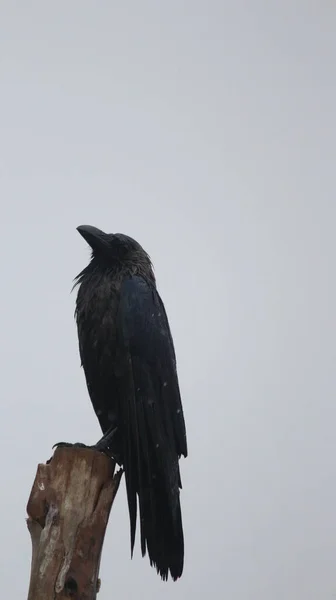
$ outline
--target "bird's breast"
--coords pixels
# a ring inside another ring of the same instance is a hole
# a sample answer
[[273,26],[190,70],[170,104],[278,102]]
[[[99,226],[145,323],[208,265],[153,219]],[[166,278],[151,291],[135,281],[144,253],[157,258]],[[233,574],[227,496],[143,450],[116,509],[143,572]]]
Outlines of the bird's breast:
[[111,354],[115,350],[116,340],[117,316],[119,304],[121,283],[119,280],[104,276],[99,277],[89,277],[83,280],[78,292],[76,308],[76,316],[80,345],[85,345],[88,350],[101,353],[101,359],[107,354]]

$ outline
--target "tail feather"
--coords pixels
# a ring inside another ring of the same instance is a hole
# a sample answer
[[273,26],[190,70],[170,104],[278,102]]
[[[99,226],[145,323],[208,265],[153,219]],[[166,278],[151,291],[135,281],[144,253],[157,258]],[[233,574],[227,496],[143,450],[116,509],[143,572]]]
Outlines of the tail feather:
[[146,391],[145,395],[134,392],[127,395],[129,401],[124,404],[126,426],[123,437],[124,444],[123,457],[131,527],[131,549],[133,554],[137,513],[137,495],[139,504],[141,550],[143,557],[148,552],[150,564],[155,567],[163,580],[167,580],[169,572],[174,581],[182,575],[184,556],[184,542],[180,502],[180,473],[174,439],[162,425],[165,421],[160,413],[160,407],[152,401],[154,392],[148,377],[139,388]]

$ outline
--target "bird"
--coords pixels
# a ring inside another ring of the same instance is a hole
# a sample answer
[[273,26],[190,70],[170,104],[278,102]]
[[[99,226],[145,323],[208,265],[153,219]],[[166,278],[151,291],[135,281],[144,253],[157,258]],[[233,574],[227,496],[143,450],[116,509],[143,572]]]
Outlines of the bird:
[[169,576],[175,581],[182,576],[184,561],[184,538],[180,498],[181,482],[179,459],[188,455],[185,423],[178,379],[174,345],[165,308],[157,289],[151,258],[137,241],[123,233],[108,234],[93,226],[81,225],[76,229],[91,248],[91,261],[76,277],[74,287],[78,286],[75,315],[77,325],[80,359],[85,375],[88,392],[103,435],[94,447],[113,457],[124,470],[130,522],[131,557],[134,549],[137,521],[140,525],[140,541],[142,557],[148,554],[150,563],[165,582]]

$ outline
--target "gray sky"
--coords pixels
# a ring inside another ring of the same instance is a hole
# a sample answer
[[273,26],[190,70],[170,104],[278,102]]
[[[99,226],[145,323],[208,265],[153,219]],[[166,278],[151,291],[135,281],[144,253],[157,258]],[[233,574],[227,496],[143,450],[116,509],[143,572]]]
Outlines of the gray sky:
[[128,513],[123,482],[110,517],[103,554],[101,599],[138,597],[140,592],[147,600],[225,598],[232,600],[326,600],[336,597],[335,340],[335,198],[336,14],[334,2],[273,1],[102,1],[0,2],[1,112],[0,162],[1,216],[1,403],[0,427],[2,496],[0,502],[2,595],[24,599],[30,571],[30,539],[25,527],[25,507],[38,463],[50,458],[52,444],[60,440],[95,442],[99,433],[79,362],[73,313],[75,296],[70,294],[73,277],[86,265],[90,252],[74,228],[83,222],[134,236],[151,254],[174,336],[188,432],[190,457],[182,463],[183,490],[182,497],[186,545],[185,573],[180,582],[163,584],[136,547],[135,558],[130,561]]

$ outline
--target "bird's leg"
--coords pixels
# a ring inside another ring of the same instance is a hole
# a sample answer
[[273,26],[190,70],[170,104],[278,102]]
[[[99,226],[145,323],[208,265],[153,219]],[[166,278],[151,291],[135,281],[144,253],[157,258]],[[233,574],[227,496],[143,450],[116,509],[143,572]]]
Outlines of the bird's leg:
[[118,451],[118,444],[114,444],[111,448],[111,442],[114,441],[115,443],[115,437],[118,431],[118,427],[114,424],[104,433],[103,437],[92,447],[95,449],[106,454],[107,455],[120,465],[122,465],[122,461],[121,456]]
[[106,451],[110,444],[113,439],[114,438],[118,428],[114,425],[113,425],[106,431],[101,439],[96,443],[94,447],[98,450],[101,451]]
[[103,452],[115,460],[119,464],[121,464],[121,458],[118,453],[113,450],[110,446],[111,442],[115,437],[118,428],[113,424],[104,434],[100,440],[94,445],[89,446],[85,444],[79,442],[75,443],[61,442],[54,444],[53,448],[75,447],[86,448],[91,448],[96,450],[100,452]]

